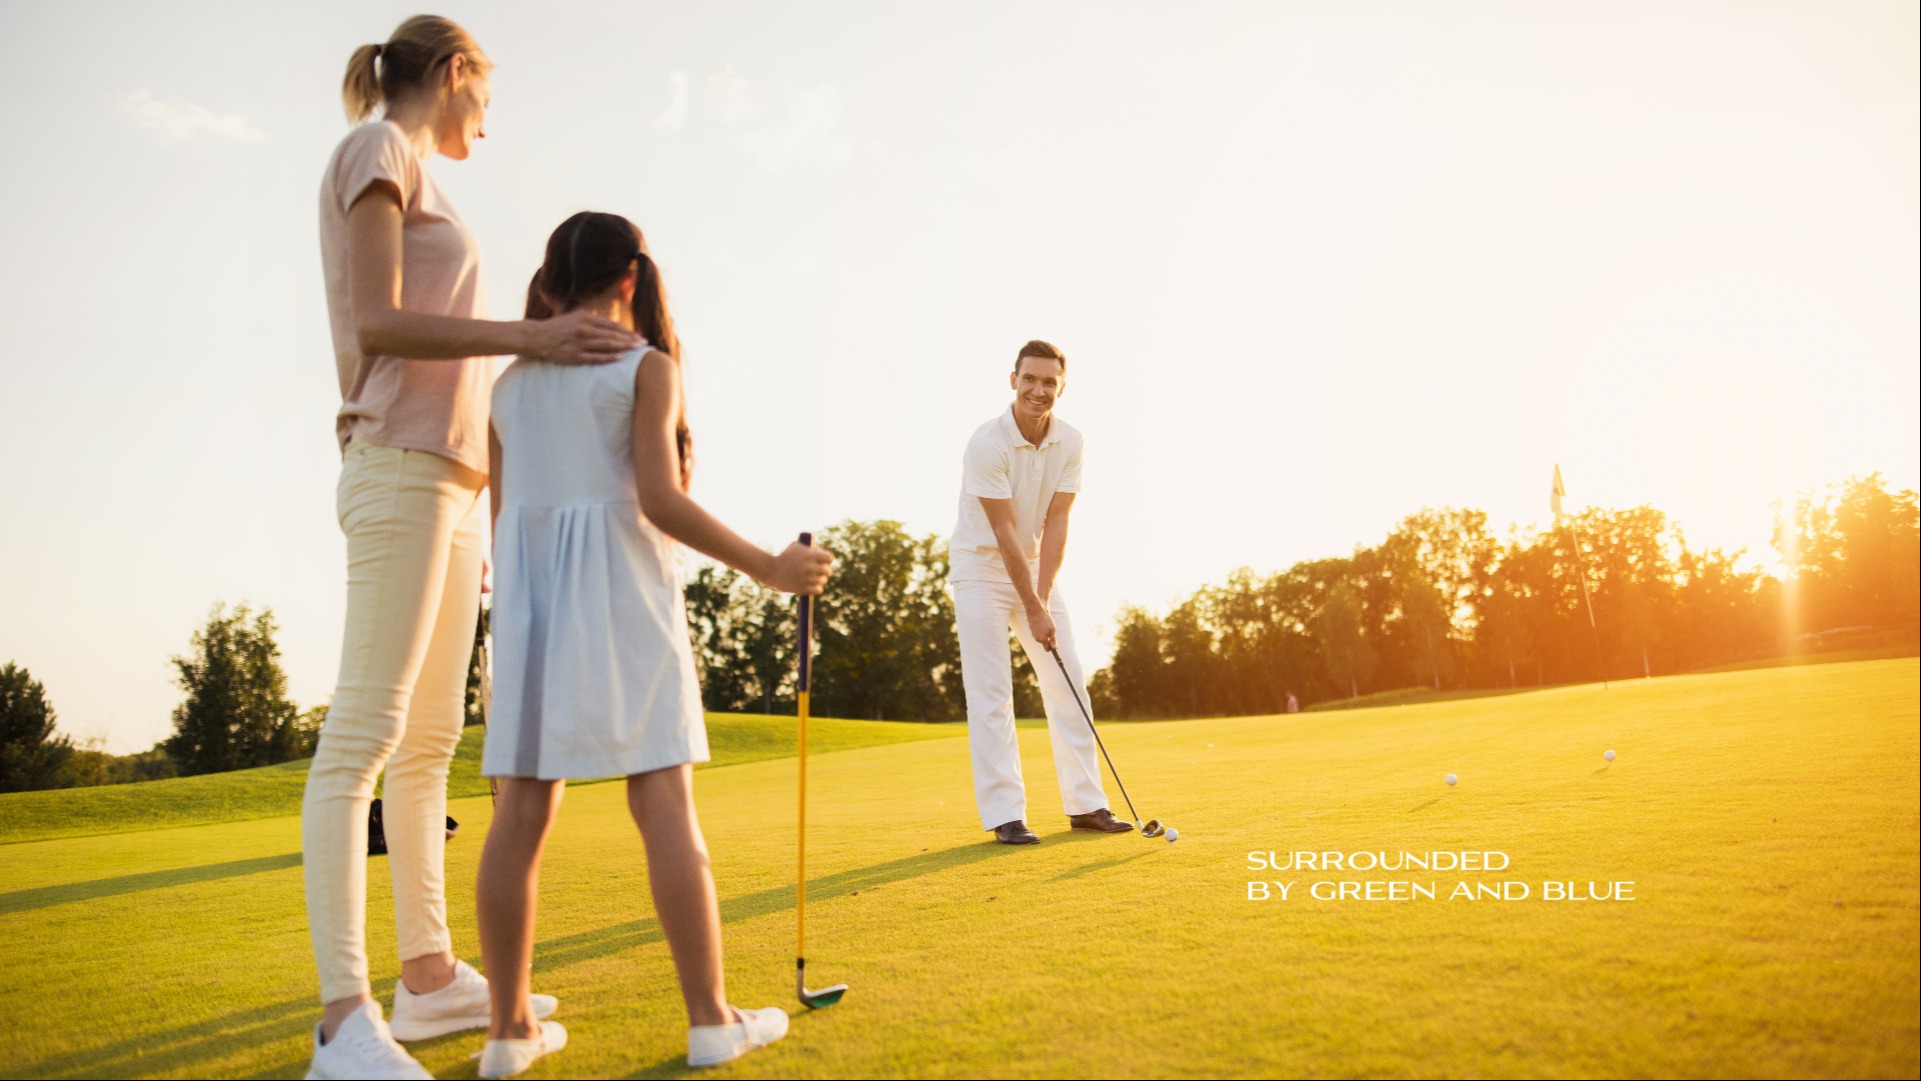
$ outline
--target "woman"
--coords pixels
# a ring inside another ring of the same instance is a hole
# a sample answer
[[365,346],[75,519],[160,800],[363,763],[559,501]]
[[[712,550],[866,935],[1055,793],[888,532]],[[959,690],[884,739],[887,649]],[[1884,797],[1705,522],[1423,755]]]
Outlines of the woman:
[[[488,1023],[487,981],[454,955],[446,921],[443,864],[446,775],[460,734],[466,668],[478,606],[482,568],[480,503],[486,485],[488,409],[494,355],[521,353],[563,364],[605,363],[638,343],[632,331],[584,313],[542,321],[487,321],[475,240],[424,167],[433,153],[464,160],[483,133],[491,64],[468,33],[442,17],[417,16],[404,22],[384,44],[359,47],[349,61],[342,94],[350,122],[361,123],[380,106],[382,119],[356,127],[335,150],[319,193],[323,271],[343,402],[335,427],[345,458],[336,499],[349,559],[347,616],[338,682],[308,779],[303,809],[303,844],[308,910],[324,1005],[310,1078],[429,1077],[394,1039],[421,1039]],[[390,1030],[370,994],[364,932],[367,817],[375,780],[385,765],[384,826],[394,889],[401,976]],[[553,1012],[554,999],[540,995],[535,1008]]]
[[740,537],[688,496],[690,447],[680,387],[680,352],[660,273],[638,228],[618,215],[582,212],[560,224],[530,289],[528,314],[598,312],[640,331],[647,343],[612,364],[588,370],[518,360],[502,377],[494,395],[492,500],[499,585],[495,600],[496,692],[481,772],[499,780],[499,802],[480,863],[477,914],[488,973],[493,974],[494,1018],[478,1065],[481,1078],[514,1076],[566,1043],[567,1033],[557,1022],[542,1022],[528,991],[539,867],[566,780],[626,775],[629,810],[643,838],[655,908],[676,967],[689,1020],[688,1065],[715,1066],[783,1037],[789,1018],[778,1006],[744,1011],[726,1003],[716,889],[693,801],[691,765],[710,758],[677,568],[679,541],[784,593],[819,594],[830,573],[830,554],[796,543],[774,556]]

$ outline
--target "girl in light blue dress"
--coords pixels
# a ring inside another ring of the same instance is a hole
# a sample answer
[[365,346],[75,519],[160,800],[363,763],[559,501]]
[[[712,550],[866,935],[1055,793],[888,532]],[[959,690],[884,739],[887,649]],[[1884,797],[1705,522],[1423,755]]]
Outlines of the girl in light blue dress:
[[491,440],[494,555],[494,693],[481,772],[499,780],[498,804],[479,870],[478,913],[485,965],[492,979],[493,1018],[479,1069],[482,1077],[511,1077],[566,1042],[562,1026],[534,1018],[528,992],[539,859],[567,779],[627,774],[629,806],[644,841],[655,906],[679,976],[690,1024],[689,1065],[715,1065],[778,1039],[788,1028],[783,1009],[737,1010],[725,1001],[717,897],[691,794],[691,764],[710,758],[678,573],[677,541],[786,593],[818,594],[830,573],[831,555],[796,543],[774,556],[738,536],[689,498],[690,440],[684,419],[679,348],[657,268],[637,227],[618,215],[581,212],[555,230],[529,292],[529,318],[586,310],[636,330],[649,343],[604,366],[559,366],[520,357],[499,379],[493,395]]

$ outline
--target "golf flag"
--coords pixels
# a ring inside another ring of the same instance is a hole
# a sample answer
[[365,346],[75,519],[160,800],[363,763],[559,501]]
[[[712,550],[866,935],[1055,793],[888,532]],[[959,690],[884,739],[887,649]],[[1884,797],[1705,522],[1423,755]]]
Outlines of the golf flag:
[[1550,503],[1552,512],[1557,520],[1564,514],[1562,500],[1566,493],[1560,469],[1557,462],[1554,468],[1554,472]]

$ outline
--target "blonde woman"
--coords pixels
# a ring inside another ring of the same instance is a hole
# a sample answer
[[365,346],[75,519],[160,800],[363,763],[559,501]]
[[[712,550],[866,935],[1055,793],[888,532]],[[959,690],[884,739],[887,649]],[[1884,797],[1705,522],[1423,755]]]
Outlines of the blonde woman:
[[[639,344],[633,331],[581,312],[541,321],[488,321],[475,240],[425,167],[433,154],[464,160],[484,131],[491,63],[466,31],[442,17],[416,16],[403,23],[386,43],[359,47],[349,62],[342,94],[353,129],[331,156],[320,191],[320,234],[326,291],[342,397],[335,428],[344,456],[336,503],[348,550],[348,604],[338,683],[307,782],[303,811],[303,846],[308,910],[325,1012],[315,1034],[311,1078],[423,1078],[431,1076],[397,1043],[489,1024],[489,992],[485,978],[455,956],[446,918],[443,860],[447,770],[460,735],[466,668],[482,586],[481,498],[487,485],[489,405],[494,355],[524,354],[563,364],[606,363]],[[375,781],[385,767],[384,813],[401,969],[391,1030],[371,994],[365,945],[367,818]],[[535,1011],[553,1012],[551,996],[535,996]]]

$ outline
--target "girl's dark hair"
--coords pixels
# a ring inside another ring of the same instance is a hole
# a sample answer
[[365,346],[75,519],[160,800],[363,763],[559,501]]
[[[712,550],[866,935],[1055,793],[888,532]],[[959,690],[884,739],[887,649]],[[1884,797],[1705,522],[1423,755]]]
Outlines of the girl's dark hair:
[[[657,264],[652,260],[641,230],[626,218],[616,214],[584,211],[567,218],[549,238],[543,265],[535,272],[527,291],[526,318],[545,319],[568,311],[610,289],[631,266],[639,268],[631,308],[635,329],[652,347],[680,361],[681,351]],[[677,421],[677,440],[681,464],[683,490],[689,480],[692,462],[691,435],[683,414]]]
[[610,213],[580,212],[564,221],[549,238],[543,266],[534,274],[528,293],[527,317],[538,319],[571,310],[584,300],[600,295],[615,284],[630,266],[639,265],[632,307],[635,328],[656,349],[680,359],[680,348],[657,265],[652,259],[640,229],[624,217]]

